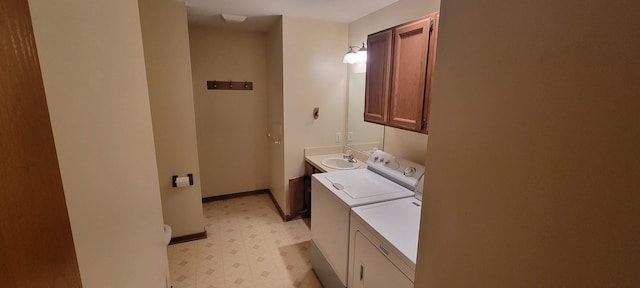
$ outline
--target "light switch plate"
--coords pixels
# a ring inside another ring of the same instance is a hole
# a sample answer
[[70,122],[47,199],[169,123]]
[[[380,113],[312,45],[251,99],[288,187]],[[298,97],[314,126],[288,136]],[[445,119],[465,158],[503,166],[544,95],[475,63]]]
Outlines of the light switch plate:
[[348,132],[348,142],[352,142],[353,140],[353,132]]
[[335,143],[341,143],[341,134],[340,132],[336,132],[335,137]]

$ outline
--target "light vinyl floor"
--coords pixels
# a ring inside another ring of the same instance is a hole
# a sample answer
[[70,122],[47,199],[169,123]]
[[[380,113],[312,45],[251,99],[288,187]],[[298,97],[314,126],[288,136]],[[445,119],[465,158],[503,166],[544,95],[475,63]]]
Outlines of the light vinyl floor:
[[174,288],[254,287],[259,288],[322,287],[311,268],[310,259],[310,229],[303,219],[283,222],[267,193],[245,197],[204,203],[204,217],[208,238],[169,246],[168,251],[171,279]]

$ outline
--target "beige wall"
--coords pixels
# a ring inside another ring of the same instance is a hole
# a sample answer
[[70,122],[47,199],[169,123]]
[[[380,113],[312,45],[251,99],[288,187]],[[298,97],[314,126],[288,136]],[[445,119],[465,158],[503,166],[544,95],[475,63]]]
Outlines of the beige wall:
[[426,149],[428,141],[428,136],[424,134],[409,131],[390,127],[385,127],[385,131],[384,150],[398,157],[410,160],[417,163],[424,163],[426,155]]
[[285,202],[284,162],[284,147],[280,140],[283,139],[284,116],[283,95],[283,54],[282,17],[280,17],[276,23],[268,30],[266,35],[267,47],[267,68],[268,108],[268,130],[272,136],[272,140],[269,143],[269,188],[275,199],[282,206]]
[[[344,124],[346,120],[346,90],[347,66],[341,62],[345,52],[345,44],[347,40],[347,24],[305,19],[284,16],[283,21],[283,43],[284,121],[285,188],[287,191],[289,179],[296,178],[304,174],[304,147],[330,146],[335,144],[335,132],[342,132],[342,144],[345,143]],[[320,107],[320,119],[314,120],[312,114],[314,107]],[[288,212],[288,206],[280,204]]]
[[[368,35],[420,17],[440,10],[440,0],[402,0],[359,19],[349,24],[349,45],[361,45],[361,43],[366,41]],[[389,127],[385,127],[384,134],[384,150],[396,156],[410,160],[419,163],[423,163],[426,155],[426,144],[428,139],[427,135]],[[354,64],[349,66],[349,73],[364,73],[366,70],[366,65],[362,64]]]
[[637,210],[640,205],[640,118],[639,25],[637,18],[640,4],[593,0],[579,1],[494,1],[443,1],[432,105],[431,124],[417,270],[416,287],[640,287],[640,215]]
[[[188,235],[204,231],[204,224],[201,197],[201,181],[198,162],[198,152],[194,114],[186,10],[184,3],[171,0],[139,0],[144,52],[153,125],[160,187],[163,210],[164,222],[172,227],[173,237]],[[185,176],[189,173],[194,173],[194,185],[188,187],[172,188],[172,175]]]
[[54,1],[32,0],[30,4],[34,29],[69,215],[82,281],[83,287],[165,287],[165,274],[168,268],[166,249],[163,239],[162,213],[143,53],[137,1]]
[[[204,197],[265,189],[269,187],[269,145],[265,135],[267,131],[267,82],[266,37],[265,33],[217,28],[202,26],[190,26],[190,38],[196,118],[200,164],[202,175],[202,188]],[[252,81],[255,89],[250,91],[234,90],[207,90],[206,80],[245,81]]]

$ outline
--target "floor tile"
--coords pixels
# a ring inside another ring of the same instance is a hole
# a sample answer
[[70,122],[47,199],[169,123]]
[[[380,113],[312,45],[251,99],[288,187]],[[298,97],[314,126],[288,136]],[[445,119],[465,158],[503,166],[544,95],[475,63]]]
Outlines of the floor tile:
[[308,224],[308,219],[283,222],[269,196],[264,194],[204,203],[203,205],[204,221],[209,238],[168,246],[168,254],[173,288],[273,288],[294,287],[317,288],[321,286],[310,265],[310,230]]

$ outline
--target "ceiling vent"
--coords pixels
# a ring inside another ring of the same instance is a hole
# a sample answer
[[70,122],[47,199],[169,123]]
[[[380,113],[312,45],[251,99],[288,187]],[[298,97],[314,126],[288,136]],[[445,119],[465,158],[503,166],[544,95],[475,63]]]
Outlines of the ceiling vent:
[[236,15],[226,14],[221,14],[222,19],[227,23],[241,23],[245,21],[247,17],[245,16]]

